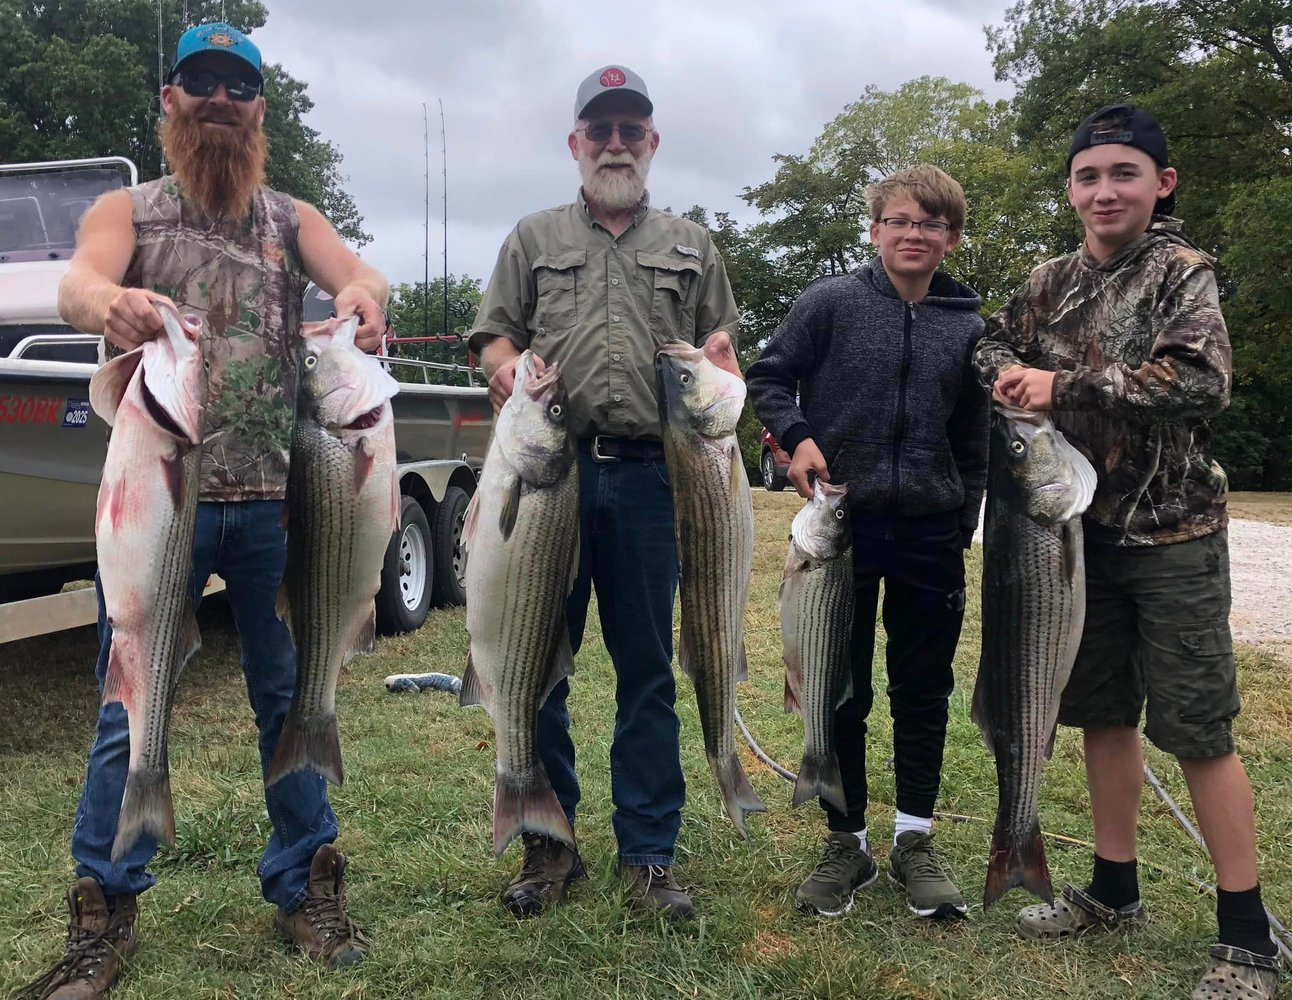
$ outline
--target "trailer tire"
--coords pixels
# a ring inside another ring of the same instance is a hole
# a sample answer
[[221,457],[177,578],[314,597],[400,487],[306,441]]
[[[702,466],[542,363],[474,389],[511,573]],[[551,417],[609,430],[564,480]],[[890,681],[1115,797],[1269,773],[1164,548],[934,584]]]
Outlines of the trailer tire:
[[376,598],[376,622],[378,632],[384,636],[416,631],[425,622],[431,605],[434,549],[431,530],[425,513],[416,499],[406,495],[402,497],[399,525],[388,546],[381,574],[381,586]]
[[460,543],[465,514],[470,498],[465,490],[456,486],[448,486],[435,511],[432,533],[434,566],[435,604],[440,607],[463,606],[466,602],[465,579],[465,557]]

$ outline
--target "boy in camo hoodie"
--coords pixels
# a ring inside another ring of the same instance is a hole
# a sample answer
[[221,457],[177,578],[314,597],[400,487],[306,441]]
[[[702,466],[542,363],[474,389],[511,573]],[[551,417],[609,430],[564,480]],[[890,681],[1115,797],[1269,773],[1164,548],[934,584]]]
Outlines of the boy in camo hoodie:
[[1186,239],[1180,222],[1172,217],[1176,171],[1168,165],[1166,139],[1152,114],[1127,104],[1101,108],[1077,127],[1070,151],[1067,196],[1086,228],[1082,249],[1040,265],[989,322],[974,361],[996,400],[1033,410],[1052,410],[1056,425],[1092,456],[1099,478],[1094,500],[1084,518],[1088,606],[1082,644],[1061,705],[1059,723],[1082,728],[1095,835],[1093,878],[1084,890],[1066,886],[1057,902],[1026,907],[1019,916],[1019,934],[1033,939],[1061,939],[1143,923],[1136,868],[1136,824],[1143,776],[1138,721],[1147,704],[1146,737],[1178,758],[1217,874],[1219,939],[1194,998],[1273,998],[1278,985],[1278,963],[1257,881],[1253,802],[1245,770],[1234,750],[1231,721],[1240,709],[1228,621],[1230,606],[1225,474],[1210,456],[1210,420],[1229,403],[1232,353],[1219,305],[1213,262]]

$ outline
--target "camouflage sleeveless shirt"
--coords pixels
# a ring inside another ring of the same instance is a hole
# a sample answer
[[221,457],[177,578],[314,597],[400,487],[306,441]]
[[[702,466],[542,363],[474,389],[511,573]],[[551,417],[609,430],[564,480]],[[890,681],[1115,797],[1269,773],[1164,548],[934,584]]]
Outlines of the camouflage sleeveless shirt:
[[209,365],[209,397],[203,421],[201,500],[281,499],[285,492],[294,404],[294,345],[299,333],[305,278],[297,249],[299,219],[291,197],[262,187],[256,190],[250,215],[241,221],[211,220],[184,197],[173,177],[168,176],[130,189],[136,247],[122,284],[150,289],[173,299],[182,311],[203,318],[203,353]]

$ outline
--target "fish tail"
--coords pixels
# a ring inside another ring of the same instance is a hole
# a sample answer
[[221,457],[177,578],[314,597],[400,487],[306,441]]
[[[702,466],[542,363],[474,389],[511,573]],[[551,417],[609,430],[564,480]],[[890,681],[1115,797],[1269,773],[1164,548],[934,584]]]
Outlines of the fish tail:
[[766,812],[766,807],[751,785],[736,754],[732,753],[725,757],[710,757],[709,762],[722,795],[726,811],[742,837],[748,839],[748,832],[745,816],[751,812]]
[[510,842],[524,831],[546,835],[575,848],[575,838],[569,821],[540,762],[529,774],[499,773],[496,778],[494,804],[493,845],[496,856],[501,856]]
[[310,768],[338,787],[343,784],[343,768],[336,714],[305,716],[297,716],[290,712],[283,725],[265,784],[268,788],[290,774]]
[[169,773],[166,768],[133,770],[128,774],[110,860],[116,864],[133,848],[142,836],[148,834],[172,847],[175,841],[175,827]]
[[991,853],[984,895],[984,909],[988,908],[1011,888],[1021,887],[1049,903],[1053,903],[1053,892],[1039,822],[1033,822],[1025,837],[1019,838],[1014,835],[1002,817],[998,818],[993,834]]
[[814,798],[823,798],[841,812],[847,812],[846,801],[838,759],[834,753],[820,755],[805,755],[801,764],[795,786],[792,804],[795,808]]

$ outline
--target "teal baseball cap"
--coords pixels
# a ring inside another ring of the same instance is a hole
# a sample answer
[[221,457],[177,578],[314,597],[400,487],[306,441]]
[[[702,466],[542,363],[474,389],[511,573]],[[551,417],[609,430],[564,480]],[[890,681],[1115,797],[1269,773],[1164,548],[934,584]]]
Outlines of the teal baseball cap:
[[259,49],[247,36],[227,23],[216,22],[199,25],[188,29],[180,37],[177,44],[176,58],[167,81],[173,80],[188,59],[203,53],[214,52],[226,54],[242,60],[254,71],[255,79],[263,85],[262,62]]

